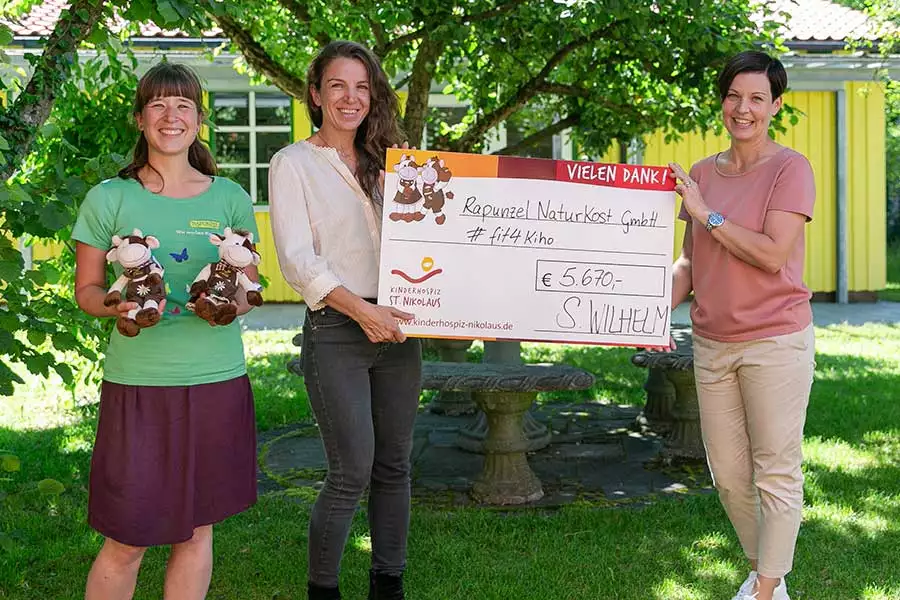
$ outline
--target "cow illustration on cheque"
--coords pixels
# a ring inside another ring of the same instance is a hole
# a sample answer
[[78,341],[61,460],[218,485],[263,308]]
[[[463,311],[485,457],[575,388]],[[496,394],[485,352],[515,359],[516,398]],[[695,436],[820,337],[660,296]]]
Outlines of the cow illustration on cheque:
[[393,169],[397,172],[399,179],[397,189],[393,199],[393,206],[388,218],[394,221],[414,222],[424,220],[430,210],[434,214],[436,224],[441,225],[447,220],[443,210],[446,200],[453,199],[453,192],[446,189],[452,177],[452,172],[438,156],[433,156],[420,165],[416,163],[414,157],[403,154]]

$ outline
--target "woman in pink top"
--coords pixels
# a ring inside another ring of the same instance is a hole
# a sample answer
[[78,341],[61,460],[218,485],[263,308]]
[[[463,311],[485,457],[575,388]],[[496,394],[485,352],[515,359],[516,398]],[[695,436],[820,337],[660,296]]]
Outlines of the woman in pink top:
[[788,79],[782,63],[761,52],[747,51],[732,57],[718,77],[724,124],[731,137],[730,149],[697,162],[687,174],[677,163],[669,165],[681,183],[675,187],[684,200],[680,217],[687,222],[682,251],[673,268],[673,308],[694,293],[691,311],[694,339],[695,371],[704,442],[715,485],[752,568],[733,600],[788,600],[784,576],[790,571],[801,518],[803,484],[801,447],[807,406],[814,372],[814,337],[809,292],[802,280],[804,260],[804,226],[813,216],[815,189],[812,168],[804,156],[771,140],[768,125],[781,107]]

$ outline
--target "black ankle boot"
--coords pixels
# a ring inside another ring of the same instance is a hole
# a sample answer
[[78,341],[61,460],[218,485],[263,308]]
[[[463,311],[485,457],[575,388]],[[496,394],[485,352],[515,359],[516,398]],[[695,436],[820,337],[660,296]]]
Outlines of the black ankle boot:
[[368,600],[404,600],[403,583],[403,579],[402,575],[395,575],[370,571],[370,583]]
[[308,600],[341,600],[341,595],[337,586],[332,588],[319,586],[310,582],[308,584]]

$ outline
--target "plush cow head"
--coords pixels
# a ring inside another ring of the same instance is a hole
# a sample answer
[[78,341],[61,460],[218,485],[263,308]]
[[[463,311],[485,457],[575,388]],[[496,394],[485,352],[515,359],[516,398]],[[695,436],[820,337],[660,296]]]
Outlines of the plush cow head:
[[140,230],[135,228],[132,234],[123,238],[115,234],[112,239],[113,246],[108,252],[106,257],[109,262],[119,262],[123,267],[128,268],[138,267],[150,261],[152,250],[159,247],[159,241],[153,236],[144,236]]
[[428,159],[421,168],[421,172],[423,183],[427,185],[434,185],[438,182],[448,182],[452,175],[449,169],[445,167],[444,161],[435,156]]
[[219,247],[218,253],[220,259],[233,266],[240,268],[244,268],[251,265],[258,265],[260,261],[260,256],[256,251],[253,241],[253,233],[242,230],[233,230],[226,226],[223,237],[217,234],[210,234],[210,242]]
[[404,182],[414,182],[417,178],[420,168],[415,162],[412,156],[407,157],[404,153],[401,157],[399,161],[394,167],[394,169],[398,174],[401,180],[401,184]]

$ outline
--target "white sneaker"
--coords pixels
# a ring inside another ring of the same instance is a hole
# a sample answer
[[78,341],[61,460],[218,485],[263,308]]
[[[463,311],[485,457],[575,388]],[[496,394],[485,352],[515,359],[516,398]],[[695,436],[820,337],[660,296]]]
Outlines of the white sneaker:
[[757,573],[755,570],[750,572],[748,576],[742,584],[736,594],[731,600],[743,600],[752,593],[757,577]]
[[787,590],[786,583],[784,577],[782,577],[780,582],[774,591],[773,596],[773,600],[790,600]]
[[[773,600],[790,600],[787,590],[784,578],[781,578],[779,584],[775,589],[773,593]],[[754,587],[756,572],[751,572],[754,582],[750,584],[749,588],[739,600],[757,600],[758,597],[758,593],[751,593]],[[743,591],[743,585],[741,589]],[[737,598],[732,600],[738,600]]]

